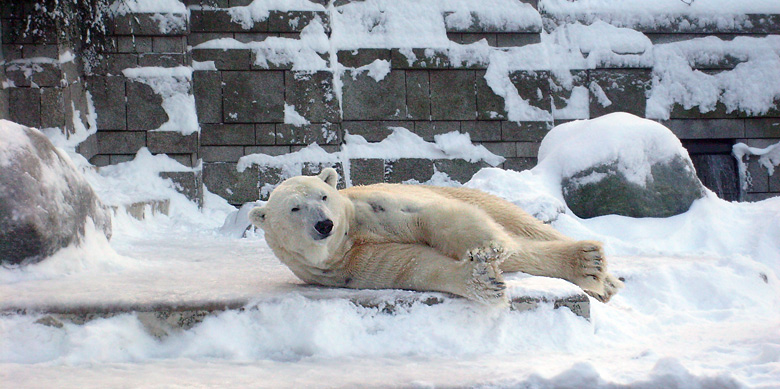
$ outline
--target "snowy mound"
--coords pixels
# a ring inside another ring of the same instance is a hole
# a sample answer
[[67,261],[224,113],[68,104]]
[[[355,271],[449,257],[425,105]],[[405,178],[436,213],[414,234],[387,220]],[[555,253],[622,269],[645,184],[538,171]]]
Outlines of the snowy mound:
[[44,134],[37,130],[4,120],[0,120],[0,195],[0,262],[13,264],[37,262],[65,247],[83,240],[86,233],[94,227],[109,238],[111,234],[111,219],[109,211],[97,197],[87,181],[76,169],[68,156],[54,147]]
[[552,177],[560,178],[562,194],[569,208],[580,217],[586,218],[610,214],[638,217],[666,217],[686,212],[694,200],[703,197],[704,190],[696,175],[687,152],[672,132],[661,124],[626,113],[614,113],[590,120],[570,122],[556,127],[543,139],[539,152],[539,164],[534,170]]

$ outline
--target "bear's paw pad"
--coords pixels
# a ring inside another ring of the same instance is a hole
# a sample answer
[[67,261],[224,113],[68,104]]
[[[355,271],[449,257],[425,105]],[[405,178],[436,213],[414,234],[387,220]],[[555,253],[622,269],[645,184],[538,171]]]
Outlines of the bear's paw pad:
[[507,301],[506,292],[506,285],[501,275],[501,271],[497,262],[484,260],[473,260],[472,276],[467,283],[467,291],[472,299],[488,304],[504,303]]

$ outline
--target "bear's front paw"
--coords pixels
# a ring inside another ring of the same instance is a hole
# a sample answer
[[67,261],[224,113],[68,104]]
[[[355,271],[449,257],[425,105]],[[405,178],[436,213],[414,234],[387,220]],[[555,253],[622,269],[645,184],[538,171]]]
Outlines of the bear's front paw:
[[471,260],[467,264],[471,269],[471,276],[466,283],[466,297],[476,301],[491,305],[508,303],[506,295],[506,286],[503,280],[499,266],[500,261],[495,260],[495,256],[485,255],[470,256]]
[[623,287],[623,283],[607,272],[607,262],[601,244],[597,242],[587,241],[580,241],[575,249],[573,268],[574,272],[574,283],[581,287],[586,293],[602,302],[607,302],[619,289]]
[[493,262],[499,264],[503,262],[507,257],[508,253],[502,245],[497,242],[493,241],[484,246],[471,249],[466,254],[466,259],[472,262]]

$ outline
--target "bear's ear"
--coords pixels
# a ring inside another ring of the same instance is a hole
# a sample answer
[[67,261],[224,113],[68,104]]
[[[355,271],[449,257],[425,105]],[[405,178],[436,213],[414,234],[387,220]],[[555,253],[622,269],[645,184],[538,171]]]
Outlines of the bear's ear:
[[263,207],[258,207],[252,208],[248,214],[248,218],[251,223],[257,227],[260,227],[265,220],[265,212],[266,214],[265,206],[261,206]]
[[335,188],[337,185],[339,177],[335,169],[331,168],[325,168],[319,173],[318,177],[331,186]]

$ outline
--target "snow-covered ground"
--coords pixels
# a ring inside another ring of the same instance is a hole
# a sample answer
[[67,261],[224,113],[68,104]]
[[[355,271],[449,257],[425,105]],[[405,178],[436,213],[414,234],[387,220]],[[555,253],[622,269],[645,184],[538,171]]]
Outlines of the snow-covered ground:
[[[22,269],[0,269],[0,301],[24,305],[121,302],[125,304],[207,300],[251,300],[256,309],[229,311],[206,318],[202,323],[159,340],[146,332],[134,313],[58,328],[35,323],[41,315],[0,315],[0,385],[4,387],[267,387],[422,386],[583,387],[780,387],[780,197],[756,203],[728,203],[711,194],[695,202],[687,213],[666,219],[635,219],[611,215],[582,221],[569,212],[558,215],[552,225],[571,236],[605,241],[613,274],[625,278],[626,287],[606,305],[593,300],[591,321],[548,305],[528,312],[500,311],[455,298],[436,305],[415,304],[390,314],[378,308],[358,307],[344,298],[312,299],[304,286],[275,259],[258,232],[239,239],[221,227],[234,208],[210,193],[201,211],[156,176],[156,169],[170,162],[142,151],[135,161],[86,174],[106,202],[124,202],[129,192],[145,190],[143,196],[172,198],[170,215],[149,215],[141,222],[120,212],[114,219],[114,236],[110,243],[93,235],[83,246],[65,249],[43,263]],[[542,206],[560,197],[546,188],[543,168],[520,173],[491,168],[482,170],[468,184],[506,197],[527,207]]]

